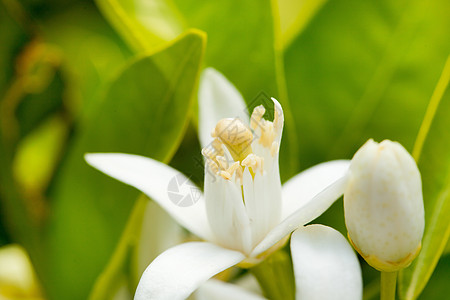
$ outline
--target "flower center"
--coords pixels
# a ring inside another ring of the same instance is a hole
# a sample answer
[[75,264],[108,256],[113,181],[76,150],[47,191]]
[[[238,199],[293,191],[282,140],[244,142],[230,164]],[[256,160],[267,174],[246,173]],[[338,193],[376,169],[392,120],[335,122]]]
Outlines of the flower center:
[[[264,106],[260,105],[254,109],[250,119],[250,128],[246,125],[238,118],[228,118],[220,120],[212,131],[211,135],[214,139],[210,145],[202,149],[202,153],[206,160],[211,170],[214,174],[219,175],[225,179],[230,180],[236,173],[236,180],[240,179],[242,185],[242,176],[244,168],[247,167],[254,178],[255,171],[259,170],[263,175],[264,159],[265,156],[260,156],[253,153],[252,144],[256,139],[257,143],[256,147],[268,149],[270,156],[274,157],[278,150],[278,144],[275,140],[276,134],[274,124],[277,124],[279,114],[275,113],[273,123],[262,118],[265,112]],[[224,145],[231,156],[228,160],[223,147]]]
[[253,140],[253,135],[251,131],[241,120],[237,118],[233,119],[227,118],[229,119],[223,119],[218,122],[212,133],[212,137],[218,138],[227,148],[235,161],[241,161],[247,157],[252,151],[251,144]]

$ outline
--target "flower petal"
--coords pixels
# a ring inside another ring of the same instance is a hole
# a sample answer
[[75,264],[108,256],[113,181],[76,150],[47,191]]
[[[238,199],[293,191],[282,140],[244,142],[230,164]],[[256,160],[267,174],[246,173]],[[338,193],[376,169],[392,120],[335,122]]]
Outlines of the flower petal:
[[211,132],[215,127],[218,121],[224,118],[232,118],[239,117],[245,124],[249,118],[245,102],[238,90],[218,71],[212,68],[208,68],[203,71],[200,82],[198,103],[199,107],[199,136],[202,147],[206,147],[212,141]]
[[207,242],[191,242],[176,246],[166,251],[159,256],[151,263],[143,274],[138,285],[134,300],[161,299],[169,299],[174,300],[181,299],[185,299],[204,282],[216,274],[242,261],[245,257],[242,253],[226,249]]
[[287,181],[282,188],[282,220],[301,207],[307,204],[316,195],[345,174],[349,168],[350,162],[349,160],[336,160],[319,164],[308,169],[298,174]]
[[205,180],[205,194],[206,208],[208,216],[208,220],[215,237],[214,242],[224,247],[241,251],[245,253],[249,254],[251,250],[251,239],[249,219],[245,208],[240,184],[236,184],[234,178],[227,180],[218,175],[211,176],[211,171],[207,165]]
[[[92,166],[112,177],[136,188],[143,192],[155,201],[183,226],[198,236],[204,239],[212,239],[211,229],[207,220],[206,211],[203,197],[201,193],[190,180],[181,173],[174,169],[162,163],[152,159],[136,155],[117,153],[98,153],[96,154],[86,154],[84,159]],[[182,193],[182,190],[177,190],[183,186],[190,187],[190,193]],[[180,198],[180,202],[175,201]]]
[[276,99],[272,97],[271,100],[273,101],[274,105],[274,118],[273,123],[276,135],[276,140],[278,143],[278,147],[281,143],[282,134],[284,123],[284,115],[283,110],[281,105]]
[[279,224],[269,232],[262,242],[258,244],[252,252],[251,256],[256,256],[262,253],[300,226],[310,222],[319,216],[331,206],[343,193],[348,181],[348,174],[340,178],[314,197],[303,206],[286,218]]
[[312,225],[300,228],[293,233],[291,239],[291,249],[296,285],[296,299],[326,300],[328,299],[357,300],[362,299],[362,276],[359,262],[352,248],[345,238],[337,231],[329,227],[322,225]]
[[240,300],[261,300],[266,299],[261,296],[248,291],[237,285],[228,283],[218,280],[211,279],[206,282],[196,291],[195,295],[197,300],[227,300],[231,299]]
[[247,211],[249,219],[251,220],[252,244],[254,248],[267,234],[274,227],[280,222],[280,215],[281,207],[280,203],[281,195],[281,185],[278,177],[279,173],[269,172],[265,172],[262,176],[259,170],[256,171],[253,178],[249,171],[250,170],[246,167],[243,174],[243,191],[245,202],[245,207]]

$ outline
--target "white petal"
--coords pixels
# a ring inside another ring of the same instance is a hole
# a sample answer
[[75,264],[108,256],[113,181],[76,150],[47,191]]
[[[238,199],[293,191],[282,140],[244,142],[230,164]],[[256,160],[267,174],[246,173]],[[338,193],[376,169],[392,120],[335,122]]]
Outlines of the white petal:
[[293,233],[291,239],[291,249],[296,285],[296,299],[323,300],[357,300],[362,299],[362,278],[360,266],[357,258],[352,248],[344,237],[337,231],[329,227],[322,225],[312,225],[300,228]]
[[243,190],[245,202],[245,206],[251,223],[252,233],[252,243],[254,247],[266,236],[268,232],[280,222],[281,201],[281,186],[278,174],[265,172],[262,176],[259,170],[256,171],[254,179],[247,168],[245,168],[243,176]]
[[215,127],[218,121],[224,118],[232,118],[239,117],[245,124],[249,118],[245,102],[238,91],[223,75],[213,68],[208,68],[203,71],[200,82],[198,103],[199,107],[199,136],[202,147],[206,147],[212,140],[211,136],[211,132]]
[[256,256],[268,249],[277,242],[300,226],[310,222],[319,216],[329,208],[343,193],[348,181],[348,174],[333,183],[300,208],[285,219],[273,229],[269,233],[259,245],[252,251],[252,256]]
[[215,237],[215,242],[222,246],[244,252],[249,254],[251,250],[251,240],[249,219],[245,208],[240,184],[236,184],[233,179],[227,180],[219,176],[212,176],[206,173],[205,178],[205,193],[206,207],[208,216],[208,220]]
[[[136,188],[143,192],[154,200],[162,207],[176,220],[183,226],[201,238],[208,239],[212,238],[212,234],[207,219],[205,206],[203,197],[201,193],[189,179],[176,170],[162,163],[152,159],[136,155],[117,153],[98,153],[96,154],[86,154],[84,159],[92,166],[112,177]],[[184,188],[188,188],[187,192]]]
[[271,100],[273,101],[274,105],[274,118],[273,122],[276,133],[276,138],[279,146],[281,143],[282,134],[284,123],[284,115],[281,104],[274,98],[272,96]]
[[260,300],[267,299],[248,291],[242,288],[235,284],[228,283],[218,280],[211,279],[206,282],[195,292],[196,300],[227,300],[231,299],[236,300]]
[[334,160],[336,161],[325,162],[312,167],[298,174],[290,179],[283,185],[282,192],[282,218],[285,218],[301,207],[309,202],[316,195],[345,174],[348,170],[350,164],[350,160]]
[[207,280],[216,274],[242,261],[245,257],[242,253],[223,248],[210,243],[202,242],[191,242],[176,246],[166,251],[156,258],[149,266],[143,274],[138,285],[134,300],[145,300],[149,299],[168,300],[186,299],[191,293]]

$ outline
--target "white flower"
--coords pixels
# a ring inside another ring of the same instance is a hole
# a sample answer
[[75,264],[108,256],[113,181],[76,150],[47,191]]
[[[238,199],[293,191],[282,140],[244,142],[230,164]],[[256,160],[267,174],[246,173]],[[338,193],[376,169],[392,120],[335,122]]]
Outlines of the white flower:
[[32,265],[27,253],[21,246],[13,244],[0,247],[0,300],[7,300],[21,299],[25,300],[30,299],[36,300],[45,299],[42,295],[41,288],[36,276]]
[[[351,255],[352,248],[345,238],[337,231],[329,227],[321,225],[310,225],[294,231],[291,241],[291,253],[292,253],[296,292],[296,299],[318,300],[331,299],[335,300],[360,299],[362,291],[360,278],[360,267],[356,255]],[[237,285],[211,279],[201,285],[195,294],[197,300],[226,300],[230,299],[249,300],[260,300],[264,299],[261,294],[253,293]]]
[[[326,227],[320,230],[308,230],[302,227],[320,215],[343,193],[347,180],[348,161],[334,161],[318,165],[297,175],[281,186],[278,167],[278,156],[284,118],[281,106],[274,98],[274,121],[270,122],[261,118],[265,111],[262,106],[256,108],[249,123],[245,123],[245,103],[237,91],[220,73],[208,68],[203,75],[199,95],[199,125],[200,139],[204,147],[203,153],[206,158],[204,195],[193,205],[186,207],[178,206],[168,199],[167,188],[169,181],[180,173],[166,165],[149,158],[126,154],[87,154],[86,159],[88,163],[107,174],[139,189],[157,202],[183,226],[207,242],[190,242],[176,246],[164,252],[151,263],[142,276],[134,299],[182,299],[187,297],[201,284],[214,275],[234,265],[249,266],[258,262],[270,253],[280,248],[291,232],[301,227],[299,233],[293,235],[292,244],[300,248],[311,242],[301,233],[306,230],[310,239],[323,238],[328,242],[327,233],[333,229]],[[337,261],[328,265],[327,273],[335,274],[331,284],[326,276],[312,276],[315,280],[303,288],[307,290],[323,290],[324,285],[330,284],[337,289],[346,290],[345,285],[358,287],[341,299],[361,299],[361,276],[359,267],[351,267],[349,272]],[[294,261],[301,261],[302,268],[313,271],[322,258],[314,255],[318,251],[312,251],[310,259],[302,260],[300,256],[293,256]],[[352,250],[342,250],[342,257],[354,257]],[[325,252],[334,251],[335,246],[331,247],[329,242]],[[243,117],[239,119],[220,119],[237,116]],[[192,185],[187,177],[181,180]],[[346,272],[350,276],[335,275]]]
[[345,218],[349,236],[355,248],[366,260],[373,267],[381,271],[391,272],[408,266],[420,251],[422,237],[424,229],[424,211],[420,173],[414,160],[408,152],[398,143],[386,140],[378,144],[372,140],[368,140],[357,152],[351,162],[349,182],[344,194]]

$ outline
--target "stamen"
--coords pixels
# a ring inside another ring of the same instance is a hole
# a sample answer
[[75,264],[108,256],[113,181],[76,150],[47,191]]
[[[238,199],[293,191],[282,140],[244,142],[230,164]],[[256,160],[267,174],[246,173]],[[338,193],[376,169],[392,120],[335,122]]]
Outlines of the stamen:
[[[265,108],[261,105],[254,108],[250,121],[250,126],[252,130],[256,131],[257,128],[260,127],[260,133],[261,135],[258,142],[268,149],[270,147],[275,138],[275,132],[273,123],[262,118],[265,112]],[[274,123],[278,114],[276,111],[274,114]]]
[[263,105],[258,105],[260,106],[255,107],[252,113],[250,120],[250,126],[252,130],[256,130],[256,129],[260,123],[261,120],[265,112],[265,109]]
[[272,156],[273,157],[277,154],[279,147],[278,143],[274,141],[272,144],[270,151],[270,153]]
[[[224,151],[221,143],[218,139],[214,139],[212,143],[208,146],[202,149],[201,153],[206,159],[206,161],[211,169],[211,171],[215,173],[216,175],[219,171],[219,169],[226,169],[227,166],[223,167],[224,162],[219,162],[217,158],[222,157],[223,159]],[[226,164],[226,159],[225,162]]]
[[207,158],[206,161],[208,164],[211,170],[214,174],[217,174],[219,172],[219,168],[217,164],[214,160]]
[[253,135],[251,131],[241,120],[236,118],[237,119],[223,119],[218,122],[215,128],[213,136],[217,137],[227,148],[235,161],[240,161],[251,153],[252,153],[251,144],[253,140]]
[[241,163],[241,165],[245,167],[248,167],[250,172],[254,178],[254,173],[257,171],[258,167],[262,175],[263,173],[263,158],[258,156],[254,154],[249,154]]
[[216,159],[220,168],[220,169],[225,170],[229,169],[228,168],[228,163],[225,157],[223,156],[217,156]]
[[235,162],[225,171],[220,171],[219,175],[223,177],[224,179],[229,180],[231,179],[235,171],[238,171],[236,170],[241,169],[239,163],[240,162]]
[[211,145],[216,152],[216,156],[218,155],[222,156],[224,155],[224,151],[222,147],[222,144],[219,139],[215,138],[211,144]]
[[261,136],[259,140],[259,144],[260,142],[264,147],[269,148],[273,142],[275,138],[275,133],[273,125],[273,123],[269,121],[264,120],[260,120],[262,121],[261,132]]

